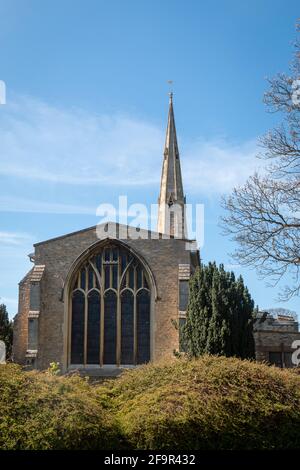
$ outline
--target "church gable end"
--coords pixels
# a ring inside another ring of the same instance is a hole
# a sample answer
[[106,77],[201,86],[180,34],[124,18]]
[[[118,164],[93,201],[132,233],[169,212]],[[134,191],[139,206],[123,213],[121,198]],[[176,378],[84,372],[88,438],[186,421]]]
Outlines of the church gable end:
[[[179,336],[174,324],[186,311],[188,292],[188,281],[190,273],[199,262],[198,253],[188,251],[185,227],[184,198],[172,98],[171,96],[160,195],[158,233],[121,224],[106,223],[35,244],[35,252],[31,257],[36,265],[20,286],[20,302],[19,313],[16,318],[14,332],[15,337],[14,352],[16,361],[40,369],[47,369],[51,362],[59,362],[63,372],[76,368],[84,369],[88,373],[111,375],[123,367],[133,367],[151,360],[155,361],[163,358],[174,359],[174,351],[179,349]],[[168,223],[172,225],[172,230],[168,233]],[[168,213],[162,212],[162,207],[167,208]]]

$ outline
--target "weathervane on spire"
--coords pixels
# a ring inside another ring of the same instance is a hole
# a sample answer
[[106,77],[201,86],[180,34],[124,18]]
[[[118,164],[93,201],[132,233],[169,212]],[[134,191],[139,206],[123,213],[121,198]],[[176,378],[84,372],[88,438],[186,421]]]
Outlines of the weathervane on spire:
[[169,90],[170,90],[169,92],[170,102],[172,102],[173,96],[173,80],[168,80],[167,82],[169,86]]

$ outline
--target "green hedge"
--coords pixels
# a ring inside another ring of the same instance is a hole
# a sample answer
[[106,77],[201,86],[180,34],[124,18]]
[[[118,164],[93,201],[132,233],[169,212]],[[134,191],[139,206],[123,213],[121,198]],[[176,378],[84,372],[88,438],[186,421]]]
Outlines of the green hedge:
[[23,372],[19,366],[9,364],[0,366],[0,449],[93,449],[114,447],[118,445],[116,427],[108,413],[104,411],[97,398],[95,388],[90,386],[86,381],[77,376],[69,377],[57,377],[45,373]]
[[106,386],[107,390],[99,388],[99,393],[104,404],[112,409],[125,437],[134,448],[145,449],[183,449],[187,450],[208,449],[249,449],[300,448],[300,378],[297,374],[253,362],[230,358],[211,356],[205,356],[196,360],[179,360],[171,364],[147,365],[140,369],[124,374],[121,378]]
[[170,363],[149,364],[138,369],[126,372],[119,378],[99,384],[92,384],[77,376],[59,377],[44,373],[24,372],[16,365],[0,365],[0,449],[166,449],[188,450],[205,449],[249,449],[300,448],[300,376],[294,372],[281,370],[258,363],[230,358],[205,356],[196,360],[175,360]]

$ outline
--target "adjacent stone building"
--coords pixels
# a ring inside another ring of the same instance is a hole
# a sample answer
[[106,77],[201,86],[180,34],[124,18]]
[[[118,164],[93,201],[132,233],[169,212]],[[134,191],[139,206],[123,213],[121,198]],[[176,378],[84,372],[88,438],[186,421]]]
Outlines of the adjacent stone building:
[[[293,367],[292,359],[292,355],[300,346],[300,334],[297,321],[291,315],[278,315],[277,317],[267,312],[260,312],[254,326],[254,335],[257,360],[264,361],[282,368],[289,367]],[[292,344],[296,341],[299,341],[299,344]]]

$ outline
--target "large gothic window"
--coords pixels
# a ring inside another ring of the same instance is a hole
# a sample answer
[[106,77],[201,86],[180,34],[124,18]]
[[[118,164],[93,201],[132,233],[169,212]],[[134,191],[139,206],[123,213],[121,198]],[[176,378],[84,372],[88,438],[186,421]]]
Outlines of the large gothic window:
[[71,291],[71,346],[70,363],[76,365],[134,365],[150,361],[150,292],[148,276],[141,262],[127,249],[113,244],[109,244],[85,261],[74,276]]

